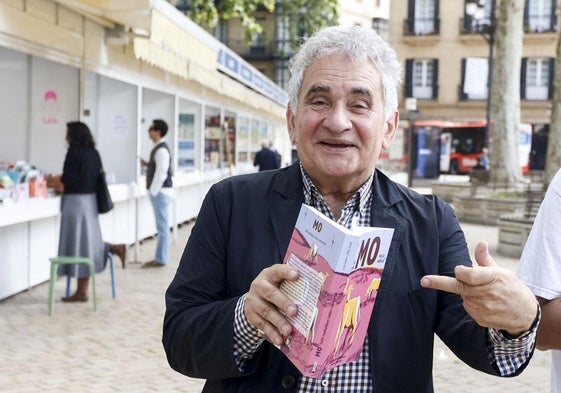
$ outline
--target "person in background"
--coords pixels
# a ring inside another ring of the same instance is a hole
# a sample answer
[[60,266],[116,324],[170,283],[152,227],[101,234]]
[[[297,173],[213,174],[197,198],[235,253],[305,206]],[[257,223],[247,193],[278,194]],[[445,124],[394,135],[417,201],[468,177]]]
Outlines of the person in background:
[[258,166],[260,171],[278,169],[280,165],[278,158],[274,151],[269,148],[269,142],[262,142],[262,149],[256,153],[254,161],[254,166]]
[[[109,251],[118,256],[124,269],[126,265],[126,253],[127,249],[125,244],[111,244],[103,242],[98,217],[96,194],[97,185],[102,168],[101,158],[95,147],[95,143],[90,130],[86,124],[77,121],[67,123],[66,140],[69,146],[66,155],[58,189],[63,192],[61,202],[61,223],[58,252],[58,256],[71,256],[88,257],[94,264],[96,273],[100,272],[105,268]],[[86,302],[88,298],[88,291],[90,275],[89,268],[84,265],[59,265],[57,274],[77,277],[77,288],[75,293],[70,296],[61,298],[65,302]]]
[[488,149],[485,147],[483,147],[480,156],[478,157],[477,164],[474,168],[474,169],[483,170],[488,170],[489,168],[489,162]]
[[561,393],[561,224],[561,170],[556,173],[549,186],[537,214],[530,233],[522,253],[517,275],[532,291],[536,296],[542,308],[542,319],[537,332],[537,348],[543,350],[552,350],[551,377],[551,393]]
[[[423,196],[391,180],[375,167],[382,148],[389,149],[397,131],[399,118],[397,93],[401,79],[401,64],[394,50],[369,27],[327,27],[306,40],[291,61],[291,77],[288,84],[289,104],[286,114],[289,137],[298,150],[300,161],[282,169],[231,177],[213,185],[206,196],[175,275],[167,291],[162,340],[170,367],[188,376],[206,379],[204,392],[375,392],[433,392],[432,371],[435,332],[467,365],[490,374],[504,377],[518,375],[527,365],[533,353],[540,306],[529,289],[510,271],[496,265],[482,242],[475,253],[478,266],[472,266],[466,240],[451,207],[436,196]],[[336,367],[318,378],[304,377],[276,346],[286,341],[293,329],[287,317],[295,317],[299,309],[279,289],[281,282],[298,280],[298,271],[282,262],[302,203],[315,207],[336,222],[349,228],[353,225],[395,228],[373,312],[359,360]]]
[[282,165],[282,157],[278,150],[274,147],[273,142],[270,142],[269,147],[269,149],[273,151],[275,155],[276,159],[276,161],[277,169],[281,167]]
[[148,163],[141,158],[141,164],[147,167],[146,174],[146,185],[155,216],[158,237],[156,250],[155,259],[142,265],[143,268],[160,267],[167,265],[169,256],[169,235],[170,231],[169,218],[169,203],[173,197],[172,178],[171,155],[169,147],[165,138],[168,130],[168,126],[166,122],[160,119],[154,119],[149,129],[149,137],[154,144]]

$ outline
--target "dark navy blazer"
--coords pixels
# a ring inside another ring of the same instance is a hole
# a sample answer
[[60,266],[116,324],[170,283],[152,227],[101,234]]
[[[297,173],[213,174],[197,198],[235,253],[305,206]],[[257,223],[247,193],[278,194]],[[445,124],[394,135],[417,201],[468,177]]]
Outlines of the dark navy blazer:
[[[163,342],[170,365],[179,372],[192,377],[208,379],[203,392],[296,392],[301,375],[286,357],[266,341],[242,373],[237,369],[233,356],[233,328],[234,310],[239,297],[248,291],[252,281],[266,266],[282,262],[303,198],[303,186],[299,167],[297,163],[280,170],[227,178],[213,186],[207,194],[187,244],[175,277],[166,293],[166,310],[163,332]],[[395,231],[368,331],[372,375],[375,393],[402,392],[432,392],[433,339],[435,333],[465,362],[475,368],[491,374],[499,374],[487,357],[486,329],[479,326],[465,313],[460,296],[422,288],[419,280],[426,274],[453,274],[454,267],[459,264],[471,265],[465,238],[451,207],[436,196],[423,196],[391,181],[377,170],[373,181],[372,226],[393,227]]]

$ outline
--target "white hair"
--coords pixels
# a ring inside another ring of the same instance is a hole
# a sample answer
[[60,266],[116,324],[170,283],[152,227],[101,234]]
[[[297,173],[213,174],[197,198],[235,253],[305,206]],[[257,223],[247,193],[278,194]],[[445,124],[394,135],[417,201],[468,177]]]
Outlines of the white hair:
[[293,112],[296,113],[298,102],[298,97],[303,79],[304,72],[312,63],[320,58],[336,54],[346,55],[352,61],[371,62],[380,74],[382,83],[384,106],[384,117],[388,122],[398,108],[398,101],[397,92],[402,80],[402,66],[394,49],[376,33],[373,29],[359,26],[346,27],[342,26],[334,26],[320,30],[303,43],[299,50],[290,60],[290,68],[291,76],[288,82],[288,89],[289,103]]

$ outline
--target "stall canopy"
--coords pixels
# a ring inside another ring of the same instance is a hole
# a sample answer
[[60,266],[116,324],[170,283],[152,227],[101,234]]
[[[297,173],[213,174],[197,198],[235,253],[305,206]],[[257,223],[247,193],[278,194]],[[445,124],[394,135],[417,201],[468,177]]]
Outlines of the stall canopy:
[[[132,41],[135,55],[139,59],[151,65],[184,79],[194,81],[209,89],[269,112],[283,118],[287,100],[286,92],[219,41],[185,16],[165,0],[55,0],[55,1],[104,25],[109,29],[108,40],[125,45]],[[251,89],[241,89],[240,83]],[[269,100],[262,100],[263,95]]]

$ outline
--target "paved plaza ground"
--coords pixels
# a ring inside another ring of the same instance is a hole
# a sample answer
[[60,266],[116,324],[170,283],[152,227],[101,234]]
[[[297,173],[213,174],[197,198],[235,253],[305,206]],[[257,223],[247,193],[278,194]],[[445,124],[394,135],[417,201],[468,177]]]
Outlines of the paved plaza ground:
[[[0,302],[0,393],[79,392],[175,392],[194,393],[201,392],[204,381],[187,378],[175,372],[168,366],[161,343],[161,332],[164,309],[164,292],[173,276],[191,228],[189,223],[178,229],[176,241],[171,249],[171,265],[160,269],[141,269],[139,263],[130,263],[126,270],[116,269],[117,289],[116,301],[111,298],[110,276],[109,268],[97,276],[98,312],[92,312],[92,303],[62,304],[59,299],[64,293],[65,279],[59,279],[56,286],[57,298],[53,316],[49,317],[47,311],[48,284],[42,284]],[[492,377],[473,370],[460,361],[438,340],[435,345],[434,375],[435,391],[439,393],[493,393],[504,392],[529,393],[545,393],[549,391],[550,354],[538,351],[528,368],[520,377],[509,379]],[[492,251],[496,249],[497,227],[463,224],[472,252],[478,240],[488,240]],[[138,247],[138,260],[145,261],[152,259],[156,240],[148,239]],[[494,255],[501,265],[516,271],[517,260]],[[130,255],[134,258],[134,248],[130,247]]]

